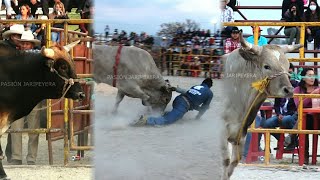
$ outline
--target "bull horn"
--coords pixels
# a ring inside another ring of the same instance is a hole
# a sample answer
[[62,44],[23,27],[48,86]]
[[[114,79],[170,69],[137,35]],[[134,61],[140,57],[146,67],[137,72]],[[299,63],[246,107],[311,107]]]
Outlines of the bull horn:
[[240,42],[243,49],[250,51],[257,55],[260,55],[262,51],[262,47],[260,46],[254,45],[246,41],[243,37],[242,31],[240,31]]
[[76,45],[81,41],[79,40],[76,41],[71,43],[62,47],[68,52]]
[[291,52],[300,48],[304,46],[301,44],[294,44],[296,45],[291,45],[281,46],[282,51],[285,53]]
[[42,55],[51,59],[55,59],[54,58],[55,53],[53,49],[47,48],[46,48],[43,46],[41,50],[41,53]]

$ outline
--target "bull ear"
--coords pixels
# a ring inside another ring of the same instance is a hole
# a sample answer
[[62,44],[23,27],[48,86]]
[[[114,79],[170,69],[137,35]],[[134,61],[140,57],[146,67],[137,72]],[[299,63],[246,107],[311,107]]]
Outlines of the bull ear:
[[294,45],[289,45],[281,46],[281,50],[285,53],[291,52],[300,48],[304,46],[301,44],[296,44]]
[[243,37],[242,31],[240,31],[240,41],[241,45],[244,50],[249,51],[257,55],[260,55],[262,51],[262,47],[260,46],[254,45],[246,41]]
[[76,41],[71,43],[62,47],[68,52],[81,41],[79,40]]

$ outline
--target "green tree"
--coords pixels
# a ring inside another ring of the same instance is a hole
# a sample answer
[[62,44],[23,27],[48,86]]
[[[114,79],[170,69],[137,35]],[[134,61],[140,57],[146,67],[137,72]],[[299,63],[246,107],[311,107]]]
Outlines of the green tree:
[[170,38],[174,37],[178,30],[182,30],[185,31],[189,29],[191,30],[195,30],[200,29],[200,24],[192,20],[188,19],[187,18],[185,22],[174,22],[164,23],[160,25],[161,28],[159,32],[157,32],[157,35],[160,36],[164,36]]

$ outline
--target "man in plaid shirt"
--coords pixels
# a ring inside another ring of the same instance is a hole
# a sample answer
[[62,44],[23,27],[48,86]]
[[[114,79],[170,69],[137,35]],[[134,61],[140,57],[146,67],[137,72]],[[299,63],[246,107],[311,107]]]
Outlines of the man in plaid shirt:
[[227,38],[225,42],[224,49],[225,54],[231,53],[234,50],[241,47],[241,45],[239,37],[240,29],[239,31],[238,27],[233,27],[231,33],[231,38]]

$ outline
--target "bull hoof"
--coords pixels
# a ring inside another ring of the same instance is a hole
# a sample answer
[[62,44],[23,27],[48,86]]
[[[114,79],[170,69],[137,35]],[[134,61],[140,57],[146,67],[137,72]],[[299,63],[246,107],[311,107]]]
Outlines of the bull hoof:
[[131,123],[130,125],[136,127],[143,126],[147,124],[147,117],[142,115],[141,115],[139,119]]

